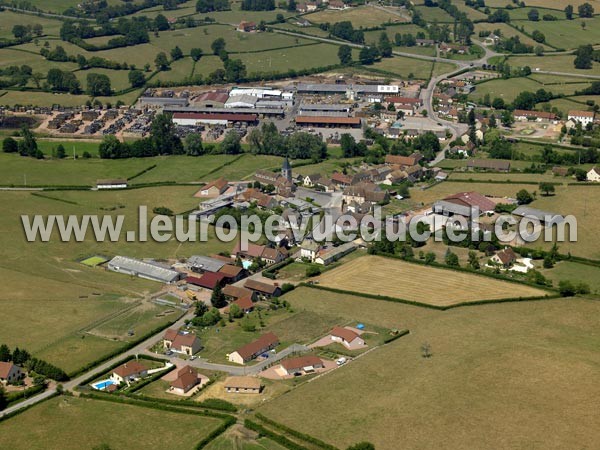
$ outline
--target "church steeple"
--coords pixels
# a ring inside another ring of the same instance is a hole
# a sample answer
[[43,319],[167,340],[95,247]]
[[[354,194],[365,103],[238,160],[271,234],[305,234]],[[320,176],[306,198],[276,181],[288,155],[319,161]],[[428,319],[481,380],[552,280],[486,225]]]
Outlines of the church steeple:
[[293,180],[292,179],[292,170],[287,156],[285,156],[281,171],[281,175],[289,181]]

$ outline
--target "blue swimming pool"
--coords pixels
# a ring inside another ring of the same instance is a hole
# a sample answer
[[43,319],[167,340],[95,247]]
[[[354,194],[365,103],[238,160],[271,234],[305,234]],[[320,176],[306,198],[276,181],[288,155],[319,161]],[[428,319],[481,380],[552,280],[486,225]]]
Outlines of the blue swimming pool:
[[252,265],[252,261],[243,261],[242,264],[244,269],[248,270],[251,266]]
[[98,390],[104,390],[109,386],[115,384],[112,380],[103,380],[92,384],[92,388],[93,387]]

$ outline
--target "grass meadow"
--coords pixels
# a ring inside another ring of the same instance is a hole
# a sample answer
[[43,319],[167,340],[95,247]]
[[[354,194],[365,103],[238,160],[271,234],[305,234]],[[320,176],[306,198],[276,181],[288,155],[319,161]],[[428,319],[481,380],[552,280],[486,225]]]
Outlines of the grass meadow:
[[[532,297],[546,295],[546,291],[527,286],[500,281],[477,275],[424,266],[393,259],[369,255],[359,258],[321,275],[318,279],[321,286],[368,294],[387,296],[440,306],[450,306],[458,303],[514,297]],[[427,285],[422,284],[425,278],[429,281]]]
[[[94,448],[104,444],[116,449],[151,447],[158,448],[168,448],[193,449],[197,443],[215,429],[220,423],[219,419],[200,416],[193,413],[165,411],[147,408],[142,406],[121,404],[105,401],[62,396],[46,401],[16,417],[0,423],[0,446],[6,448],[34,450],[39,449],[72,450],[86,448]],[[132,427],[132,418],[136,423]]]
[[362,27],[367,28],[376,26],[390,22],[409,22],[408,18],[403,18],[395,14],[368,6],[361,6],[340,11],[327,9],[308,14],[303,17],[313,23],[319,24],[328,22],[333,23],[343,21],[351,21],[354,27],[358,28]]
[[[436,448],[457,449],[488,448],[557,448],[594,446],[600,437],[597,418],[589,413],[600,400],[600,387],[593,376],[600,368],[600,357],[596,350],[600,342],[597,330],[600,302],[584,299],[568,299],[488,305],[439,311],[346,295],[300,288],[284,296],[297,308],[305,308],[320,314],[339,314],[389,328],[409,328],[410,334],[392,343],[379,348],[312,383],[307,383],[257,409],[270,418],[342,448],[352,444],[358,439],[372,441],[378,450],[396,450],[400,441],[405,448]],[[431,346],[432,358],[422,358],[420,347],[425,341]]]
[[[519,22],[527,33],[531,34],[534,30],[538,30],[544,34],[547,43],[555,47],[567,49],[576,48],[580,45],[589,44],[595,45],[600,43],[600,17],[597,16],[589,19],[550,21],[541,21],[537,22],[525,21]],[[582,21],[586,22],[586,28],[582,28]],[[540,17],[544,14],[540,9]],[[511,18],[513,13],[511,12]]]

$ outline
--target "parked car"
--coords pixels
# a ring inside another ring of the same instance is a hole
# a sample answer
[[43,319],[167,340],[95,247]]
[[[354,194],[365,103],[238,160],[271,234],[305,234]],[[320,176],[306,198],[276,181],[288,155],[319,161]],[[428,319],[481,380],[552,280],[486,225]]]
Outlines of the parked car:
[[344,357],[340,357],[340,358],[336,360],[336,364],[339,366],[340,366],[346,363],[347,361],[348,360]]

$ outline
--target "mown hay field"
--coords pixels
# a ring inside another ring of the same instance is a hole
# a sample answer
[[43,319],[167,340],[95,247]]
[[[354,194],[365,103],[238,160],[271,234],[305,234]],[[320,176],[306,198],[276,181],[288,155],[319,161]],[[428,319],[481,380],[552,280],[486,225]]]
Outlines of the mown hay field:
[[450,306],[458,303],[518,297],[533,297],[546,295],[546,291],[523,285],[505,282],[477,275],[455,271],[418,265],[398,260],[369,255],[354,260],[320,276],[319,281],[321,286],[368,294],[385,296],[415,301],[438,306]]
[[[359,440],[369,440],[379,450],[444,448],[449,450],[539,448],[549,449],[594,448],[600,439],[600,421],[594,413],[600,400],[600,386],[596,380],[600,365],[600,337],[598,333],[600,301],[577,298],[481,305],[442,311],[299,287],[283,297],[297,309],[303,308],[319,314],[337,314],[390,328],[409,328],[410,334],[365,355],[260,407],[259,411],[268,417],[302,432],[315,436],[340,448],[345,448]],[[430,343],[432,358],[421,357],[421,345]]]

